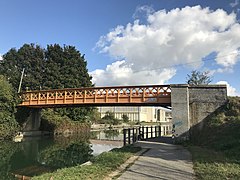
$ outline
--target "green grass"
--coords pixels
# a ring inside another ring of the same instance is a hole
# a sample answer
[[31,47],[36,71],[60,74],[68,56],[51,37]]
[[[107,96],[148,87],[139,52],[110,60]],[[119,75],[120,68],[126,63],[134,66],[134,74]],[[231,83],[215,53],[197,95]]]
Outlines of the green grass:
[[189,149],[192,154],[193,159],[194,169],[197,179],[211,180],[215,179],[219,180],[228,179],[240,179],[240,164],[234,159],[228,158],[225,154],[204,148],[202,148],[194,146],[190,146]]
[[113,150],[109,152],[105,152],[95,157],[90,161],[92,161],[92,165],[84,166],[80,166],[80,165],[73,167],[69,168],[65,168],[57,170],[56,172],[44,174],[39,176],[36,176],[31,179],[35,180],[46,180],[51,178],[51,177],[55,180],[69,180],[90,179],[94,179],[98,180],[100,179],[104,179],[104,177],[110,173],[115,170],[129,158],[135,154],[137,152],[141,150],[141,147],[127,146],[119,149],[113,149]]
[[220,109],[212,115],[204,122],[204,126],[197,138],[196,136],[189,147],[192,154],[194,166],[194,170],[197,177],[197,179],[220,179],[218,180],[227,179],[240,179],[240,97],[234,97],[236,98],[231,97],[226,105]]

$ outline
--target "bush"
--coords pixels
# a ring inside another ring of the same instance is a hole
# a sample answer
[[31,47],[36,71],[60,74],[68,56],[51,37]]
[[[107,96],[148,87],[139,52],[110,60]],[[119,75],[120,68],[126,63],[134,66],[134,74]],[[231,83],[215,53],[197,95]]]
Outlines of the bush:
[[62,117],[58,112],[57,112],[52,109],[46,109],[42,111],[41,121],[41,125],[40,129],[44,131],[49,131],[54,133],[55,134],[61,134],[65,132],[72,133],[77,133],[82,132],[89,133],[90,131],[90,124],[86,123],[81,123],[77,121],[73,121],[68,117],[63,115]]
[[122,119],[124,123],[128,123],[129,121],[129,117],[125,114],[123,114],[122,117]]
[[16,122],[14,114],[16,111],[15,107],[16,103],[16,99],[14,96],[13,90],[11,86],[5,78],[1,75],[0,76],[0,139],[9,139],[14,136],[14,135],[18,130],[19,127],[17,122]]
[[1,144],[0,149],[0,155],[1,159],[0,164],[0,175],[1,179],[12,180],[16,179],[15,178],[13,174],[14,173],[11,173],[12,168],[11,165],[12,156],[17,152],[20,148],[18,143],[15,143],[11,141],[0,141]]
[[107,111],[105,115],[102,119],[102,122],[106,124],[115,125],[117,125],[121,123],[121,120],[120,120],[116,118],[115,117],[113,112]]

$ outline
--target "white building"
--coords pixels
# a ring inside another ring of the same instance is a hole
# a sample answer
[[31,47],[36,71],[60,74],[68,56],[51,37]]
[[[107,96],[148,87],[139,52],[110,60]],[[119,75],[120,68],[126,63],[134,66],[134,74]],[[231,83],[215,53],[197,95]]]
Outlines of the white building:
[[114,107],[98,107],[98,111],[100,112],[101,116],[101,118],[105,116],[106,112],[113,112],[116,118],[121,120],[123,115],[127,115],[130,121],[139,122],[170,122],[171,120],[171,110],[159,107],[147,107],[125,106],[118,106]]
[[123,115],[127,115],[130,121],[137,122],[157,122],[161,123],[161,135],[163,136],[172,134],[172,121],[171,110],[165,108],[159,107],[148,107],[124,106],[117,106],[115,107],[98,107],[98,111],[100,112],[101,116],[101,118],[105,116],[107,111],[115,113],[114,114],[115,118],[119,119],[123,119],[122,118]]

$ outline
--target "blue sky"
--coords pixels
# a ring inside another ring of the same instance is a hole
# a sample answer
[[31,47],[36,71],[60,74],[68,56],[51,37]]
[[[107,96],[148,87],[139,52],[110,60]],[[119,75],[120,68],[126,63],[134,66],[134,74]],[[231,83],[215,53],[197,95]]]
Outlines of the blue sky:
[[107,85],[167,84],[175,83],[181,84],[186,82],[186,77],[192,70],[209,71],[212,75],[214,83],[229,83],[229,95],[240,95],[240,70],[239,54],[240,40],[240,29],[239,18],[240,6],[238,0],[220,0],[216,1],[198,0],[130,0],[103,0],[99,1],[93,0],[53,0],[49,1],[45,0],[38,1],[30,0],[0,0],[0,55],[4,54],[11,48],[19,48],[25,43],[36,43],[43,47],[48,44],[73,45],[85,56],[88,63],[88,68],[92,75],[94,83],[98,86]]

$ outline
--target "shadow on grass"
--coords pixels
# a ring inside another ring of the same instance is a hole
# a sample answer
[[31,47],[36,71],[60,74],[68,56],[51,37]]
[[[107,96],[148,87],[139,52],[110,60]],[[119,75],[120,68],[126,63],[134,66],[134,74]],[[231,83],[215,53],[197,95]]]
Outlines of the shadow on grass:
[[213,150],[199,147],[195,146],[190,146],[189,149],[192,154],[194,169],[197,179],[240,179],[240,165],[239,160],[227,157],[224,153],[220,152],[217,152]]
[[191,151],[193,159],[194,165],[194,169],[198,179],[240,179],[240,130],[240,97],[230,97],[227,103],[209,116],[202,122],[192,127],[190,132],[191,134],[189,150]]

